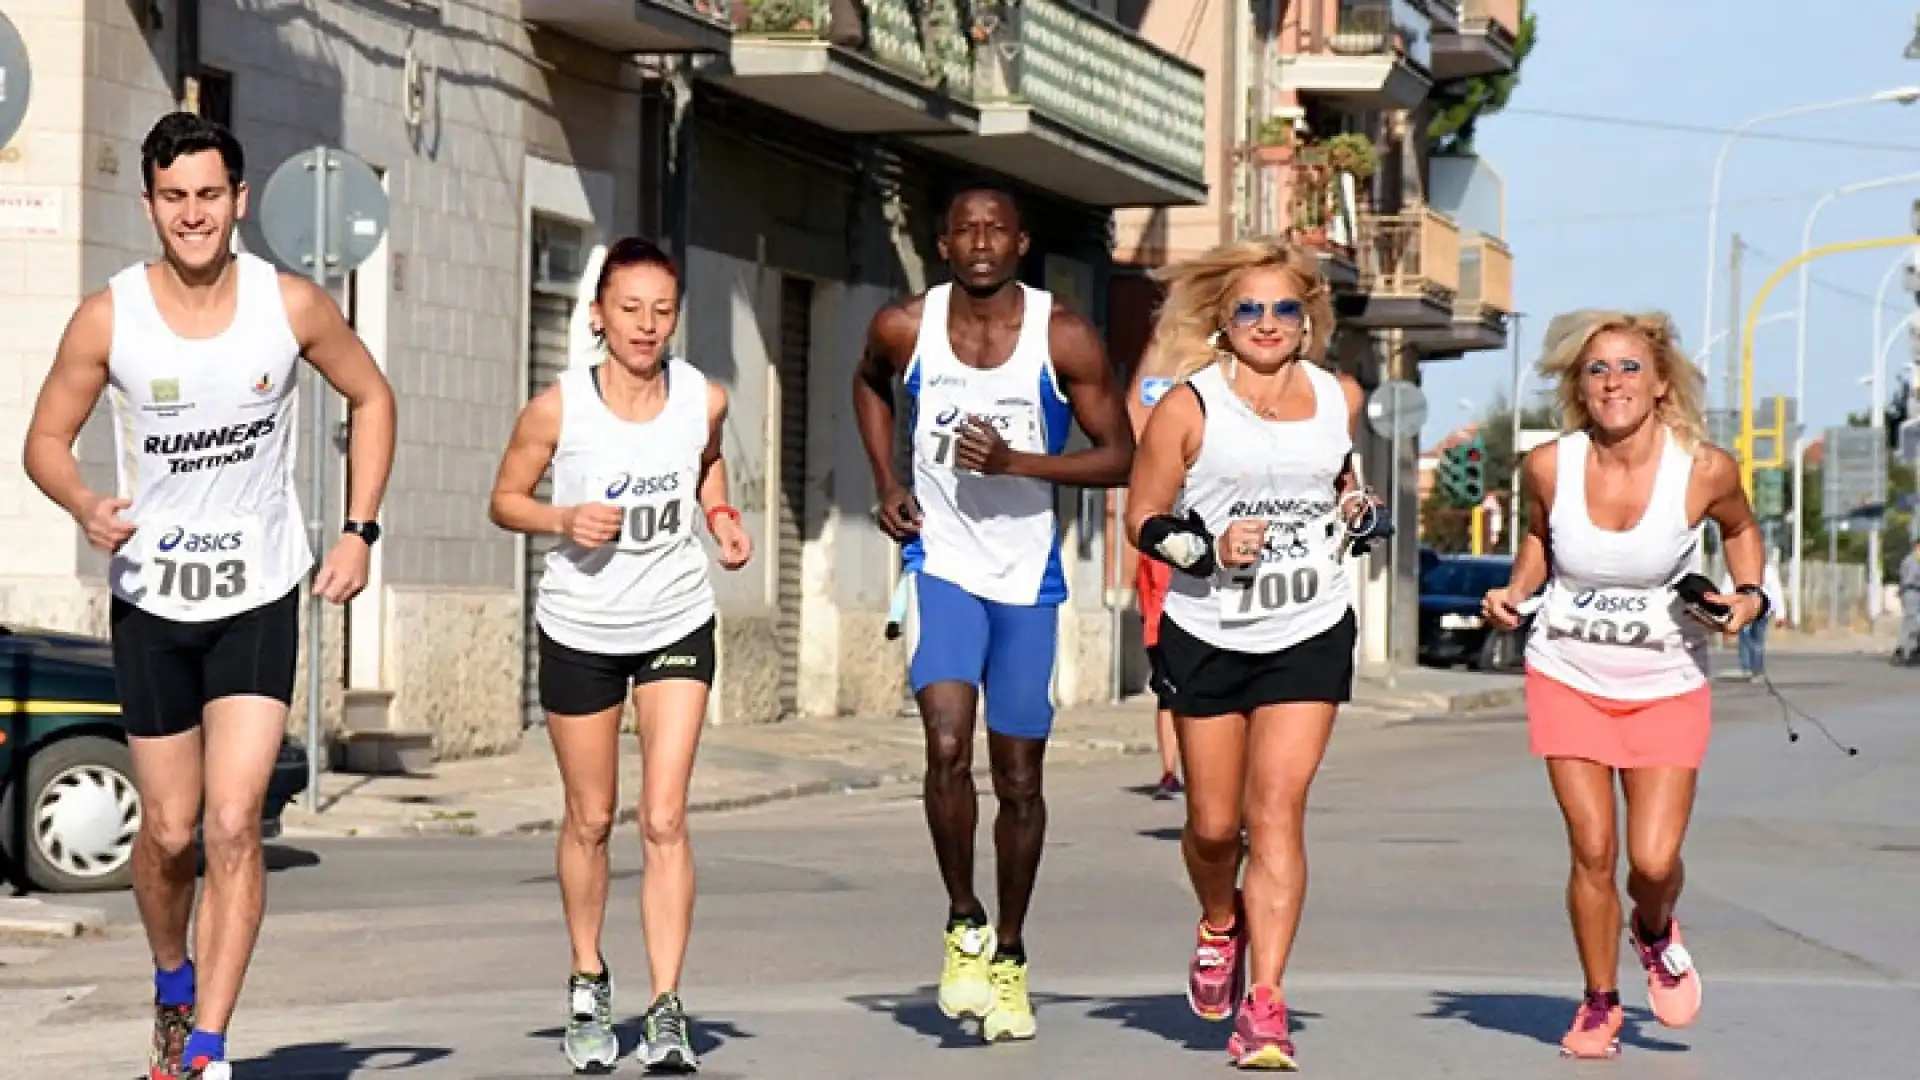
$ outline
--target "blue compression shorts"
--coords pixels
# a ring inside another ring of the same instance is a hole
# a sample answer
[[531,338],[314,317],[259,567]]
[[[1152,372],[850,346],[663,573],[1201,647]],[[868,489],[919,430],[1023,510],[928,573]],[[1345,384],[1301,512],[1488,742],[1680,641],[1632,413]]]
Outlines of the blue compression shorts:
[[917,631],[910,647],[909,681],[915,695],[934,683],[959,682],[983,688],[987,729],[1010,737],[1043,740],[1049,737],[1053,720],[1051,685],[1058,640],[1058,607],[1054,605],[1012,605],[982,599],[951,583],[922,573],[912,575]]

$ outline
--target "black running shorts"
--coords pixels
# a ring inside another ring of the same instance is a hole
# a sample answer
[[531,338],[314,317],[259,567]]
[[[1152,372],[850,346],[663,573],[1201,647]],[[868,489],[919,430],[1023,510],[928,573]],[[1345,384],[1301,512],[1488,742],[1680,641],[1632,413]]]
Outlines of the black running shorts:
[[276,601],[234,616],[206,622],[180,622],[148,613],[115,596],[111,601],[109,619],[113,661],[124,726],[130,737],[158,737],[183,733],[199,727],[206,704],[230,696],[261,696],[290,706],[299,644],[299,591],[298,586]]
[[1167,708],[1180,716],[1197,717],[1250,713],[1264,705],[1307,702],[1345,703],[1351,699],[1357,622],[1350,608],[1338,624],[1313,637],[1272,654],[1251,654],[1217,648],[1192,636],[1170,619],[1163,618],[1160,630],[1160,662],[1154,688]]
[[710,620],[678,642],[659,649],[632,655],[605,655],[573,649],[551,639],[542,628],[538,632],[539,673],[538,686],[542,709],[563,716],[591,715],[623,704],[631,687],[669,679],[693,680],[711,687],[716,671],[715,620]]

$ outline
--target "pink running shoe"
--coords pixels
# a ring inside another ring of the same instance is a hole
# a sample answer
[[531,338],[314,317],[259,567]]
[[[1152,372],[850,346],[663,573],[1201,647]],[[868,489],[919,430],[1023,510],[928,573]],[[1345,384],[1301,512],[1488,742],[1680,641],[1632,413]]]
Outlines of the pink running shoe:
[[1700,1012],[1703,996],[1702,983],[1690,954],[1683,944],[1678,919],[1672,919],[1665,938],[1652,943],[1642,942],[1636,924],[1629,932],[1636,952],[1647,975],[1651,1010],[1662,1025],[1672,1028],[1682,1028],[1691,1024]]
[[1241,992],[1242,961],[1245,946],[1244,917],[1237,915],[1232,928],[1223,933],[1213,930],[1203,919],[1197,927],[1195,948],[1190,963],[1187,996],[1190,1007],[1195,1015],[1210,1021],[1224,1020],[1232,1015],[1234,1002]]
[[1283,998],[1275,988],[1259,985],[1244,1000],[1236,1018],[1235,1030],[1228,1042],[1228,1055],[1237,1068],[1247,1070],[1298,1071],[1299,1067],[1294,1058],[1295,1048],[1290,1036],[1288,1012]]
[[1577,1011],[1571,1028],[1561,1043],[1561,1056],[1588,1059],[1617,1057],[1619,1053],[1619,1034],[1623,1025],[1623,1009],[1604,992],[1588,991]]

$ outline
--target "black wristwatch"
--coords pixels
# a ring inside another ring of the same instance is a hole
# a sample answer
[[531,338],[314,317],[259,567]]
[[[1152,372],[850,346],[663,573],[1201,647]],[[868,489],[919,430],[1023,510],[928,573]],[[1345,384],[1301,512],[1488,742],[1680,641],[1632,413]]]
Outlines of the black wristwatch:
[[1770,612],[1771,604],[1763,586],[1754,584],[1742,584],[1735,589],[1736,594],[1757,596],[1761,601],[1761,610],[1756,616],[1754,621],[1758,622],[1766,619]]
[[381,529],[377,522],[371,521],[360,522],[349,520],[343,524],[343,533],[355,535],[359,537],[370,547],[376,543],[381,535]]

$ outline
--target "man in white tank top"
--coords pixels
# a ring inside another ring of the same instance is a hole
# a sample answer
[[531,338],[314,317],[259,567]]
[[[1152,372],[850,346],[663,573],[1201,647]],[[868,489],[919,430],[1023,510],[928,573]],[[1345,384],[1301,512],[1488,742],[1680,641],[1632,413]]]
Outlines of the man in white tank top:
[[[156,1014],[150,1072],[154,1080],[223,1080],[230,1075],[224,1037],[259,928],[265,902],[259,816],[286,726],[298,652],[299,584],[314,565],[293,480],[299,362],[302,355],[350,402],[352,435],[346,533],[321,566],[311,587],[330,602],[344,605],[364,588],[394,447],[395,405],[389,384],[328,294],[306,278],[280,274],[255,256],[232,254],[232,234],[248,203],[242,147],[225,128],[190,113],[173,113],[156,123],[141,147],[145,205],[163,248],[161,261],[132,265],[83,301],[69,324],[40,395],[26,440],[26,471],[40,490],[74,517],[92,547],[110,556],[111,623],[116,680],[143,816],[131,856],[134,887],[155,964]],[[115,413],[118,488],[113,496],[94,491],[81,475],[72,445],[105,388]],[[187,929],[195,907],[195,824],[202,824],[207,886],[197,921],[197,972],[188,950]]]
[[[1701,981],[1674,914],[1685,877],[1680,852],[1713,722],[1707,643],[1715,627],[1730,635],[1767,614],[1761,535],[1732,457],[1705,442],[1702,377],[1680,351],[1667,316],[1591,310],[1549,344],[1539,369],[1555,387],[1569,433],[1531,453],[1523,466],[1531,516],[1507,586],[1487,593],[1482,611],[1500,629],[1517,629],[1537,590],[1545,586],[1527,646],[1527,709],[1531,752],[1544,759],[1571,845],[1567,900],[1586,987],[1561,1051],[1576,1058],[1617,1055],[1623,1015],[1617,981],[1622,914],[1616,881],[1618,853],[1624,849],[1631,867],[1626,888],[1634,905],[1627,932],[1646,975],[1650,1007],[1661,1024],[1681,1028],[1694,1022],[1703,999]],[[1707,586],[1705,600],[1724,608],[1725,619],[1711,626],[1683,600],[1681,586],[1697,561],[1699,526],[1709,517],[1718,524],[1735,589],[1722,596]],[[1626,793],[1626,837],[1616,827],[1615,784]]]
[[[905,569],[912,576],[918,633],[910,648],[909,676],[930,744],[925,794],[935,851],[950,902],[939,1003],[947,1016],[979,1015],[986,1040],[1030,1038],[1036,1029],[1028,994],[1022,930],[1044,842],[1043,756],[1052,721],[1051,680],[1056,649],[1058,607],[1067,597],[1054,512],[1056,484],[1108,488],[1124,482],[1134,439],[1098,332],[1080,315],[1016,279],[1029,243],[1013,196],[997,186],[965,187],[950,201],[939,246],[954,281],[884,308],[873,318],[854,384],[854,408],[873,471],[881,529],[904,545]],[[971,766],[975,714],[982,685],[1001,835],[1012,841],[1000,854],[1002,911],[992,926],[972,884],[976,802]],[[912,414],[911,482],[897,476],[893,461],[896,413],[891,385],[903,378]],[[1066,438],[1076,420],[1094,445],[1089,450],[1065,453]]]

